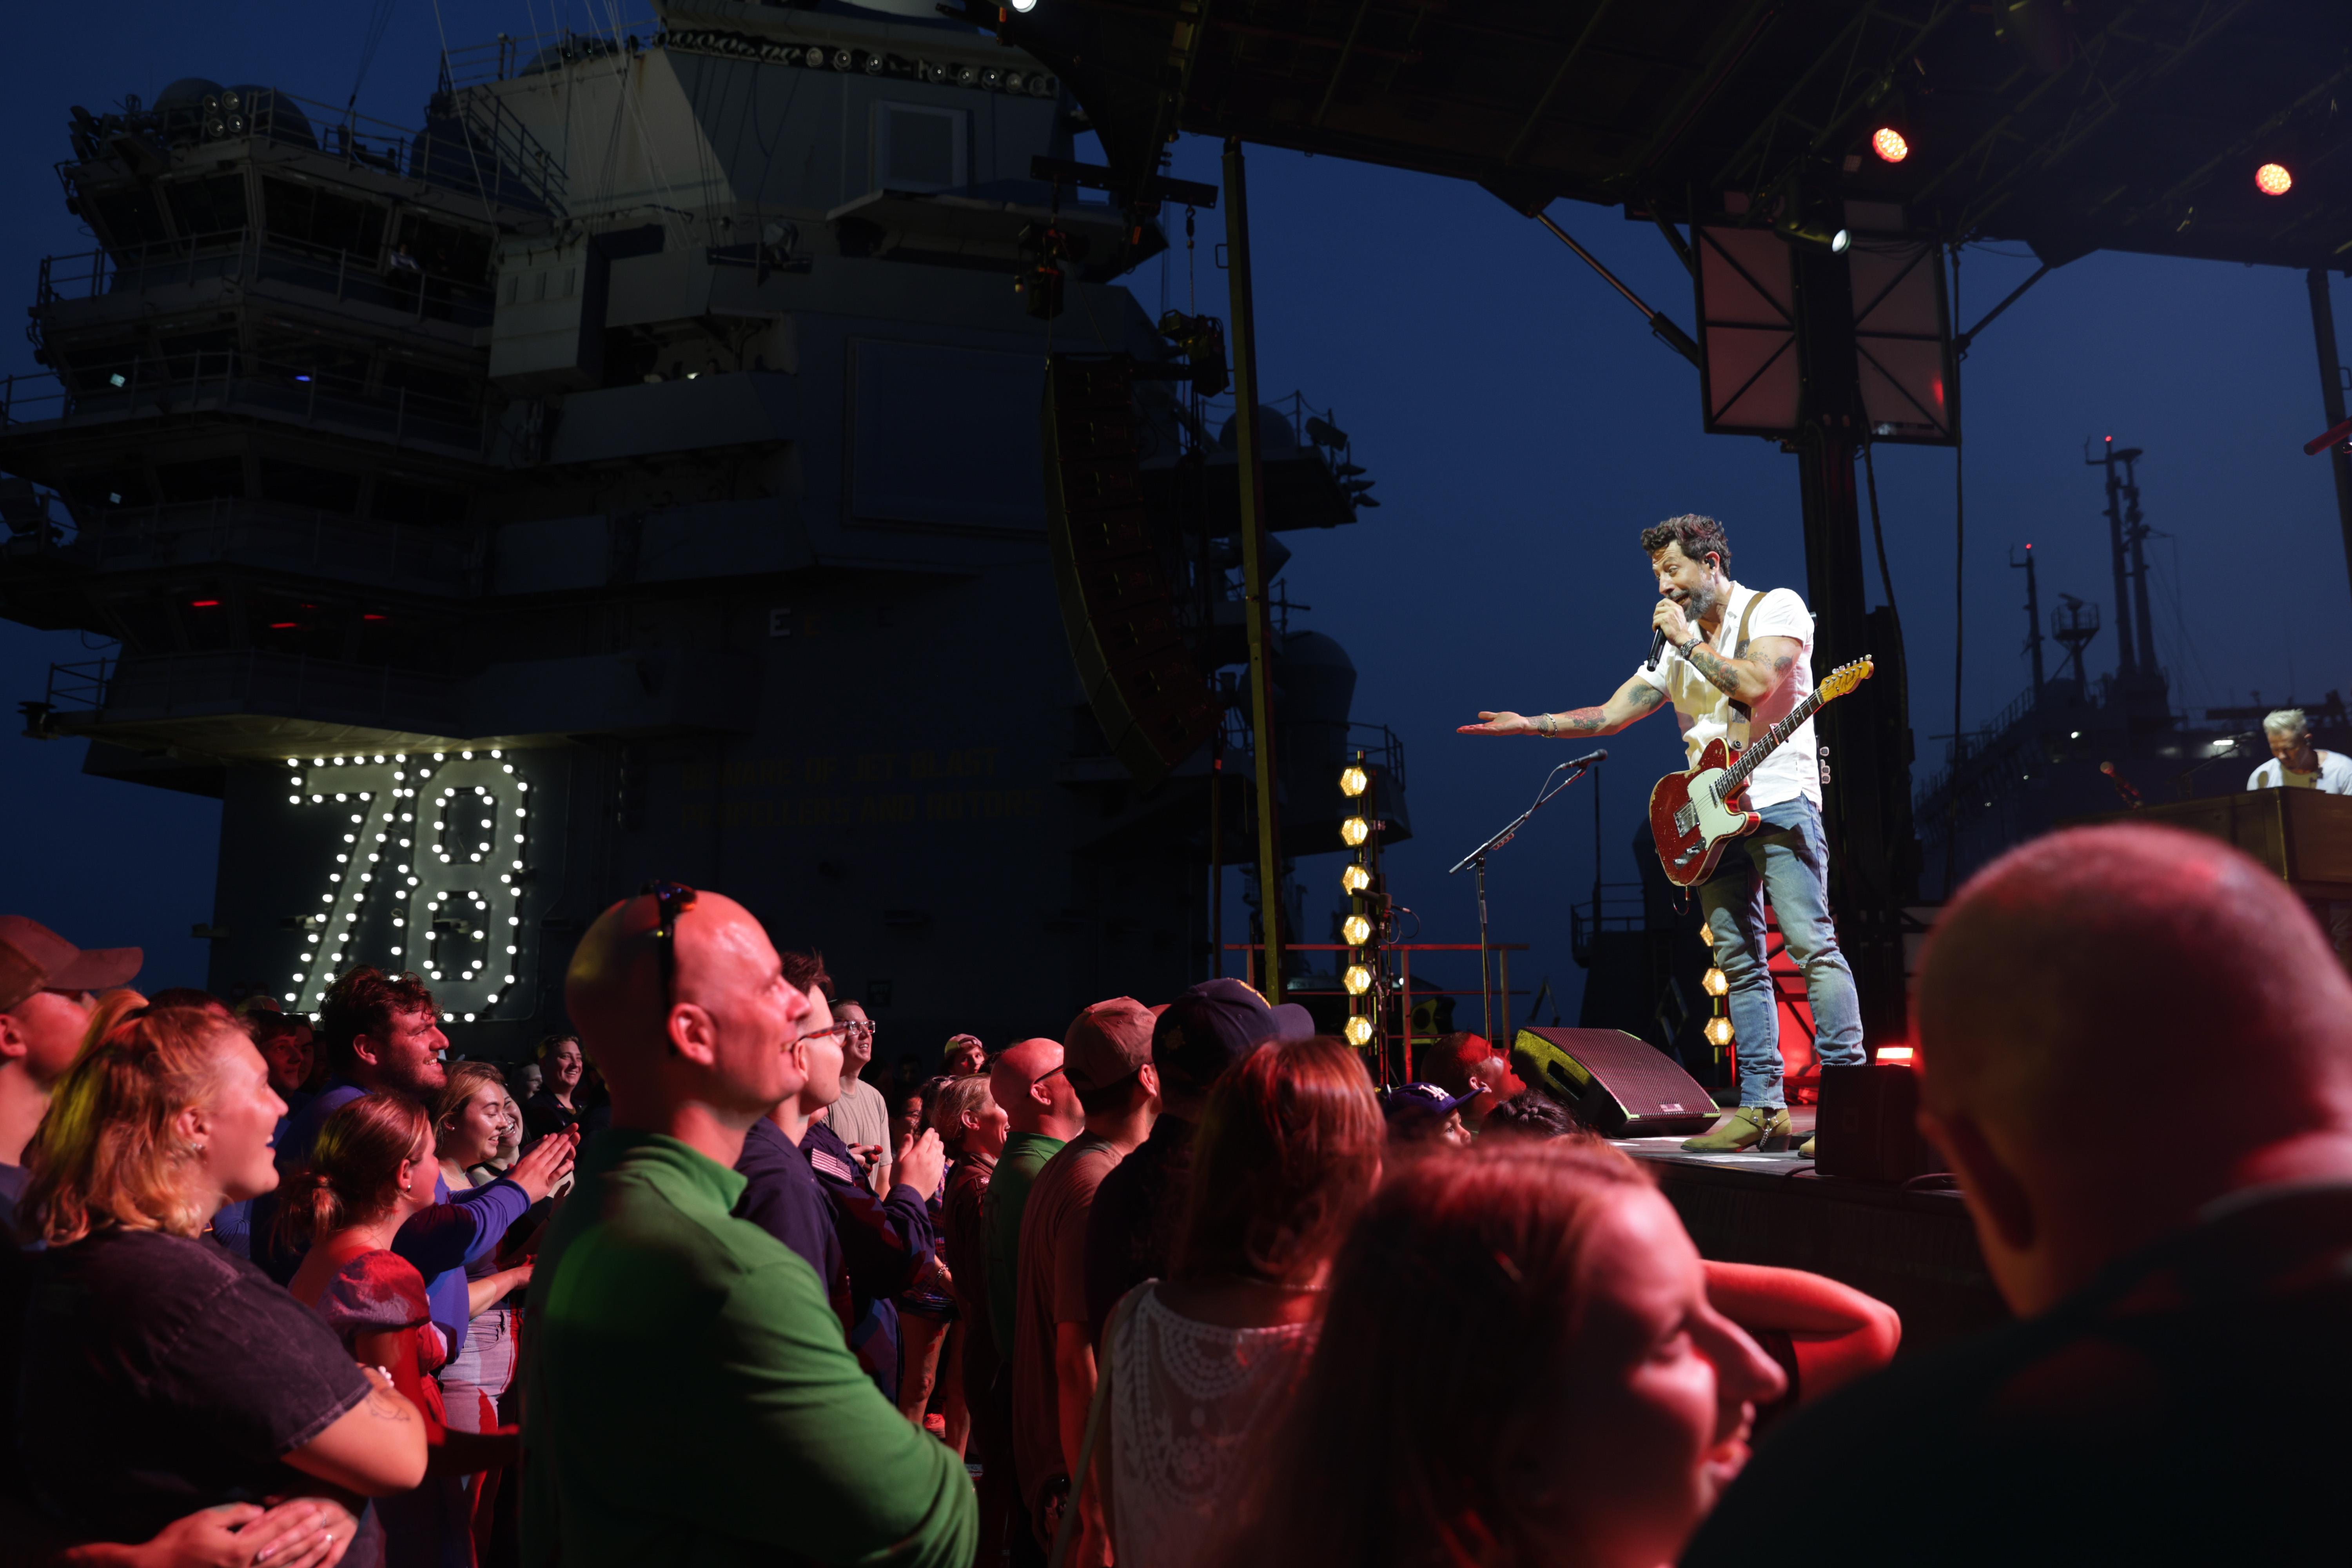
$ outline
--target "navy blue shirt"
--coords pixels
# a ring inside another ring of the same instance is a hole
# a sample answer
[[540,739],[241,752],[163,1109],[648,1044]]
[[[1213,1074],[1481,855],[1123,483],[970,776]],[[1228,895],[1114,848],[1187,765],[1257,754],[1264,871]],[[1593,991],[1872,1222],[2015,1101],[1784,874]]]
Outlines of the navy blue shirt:
[[751,1129],[736,1168],[748,1181],[735,1215],[761,1226],[813,1265],[844,1322],[848,1344],[887,1398],[896,1403],[900,1373],[898,1310],[893,1300],[926,1271],[937,1247],[928,1206],[920,1194],[902,1184],[879,1198],[865,1184],[859,1167],[844,1142],[823,1122],[810,1124],[798,1149],[764,1117]]

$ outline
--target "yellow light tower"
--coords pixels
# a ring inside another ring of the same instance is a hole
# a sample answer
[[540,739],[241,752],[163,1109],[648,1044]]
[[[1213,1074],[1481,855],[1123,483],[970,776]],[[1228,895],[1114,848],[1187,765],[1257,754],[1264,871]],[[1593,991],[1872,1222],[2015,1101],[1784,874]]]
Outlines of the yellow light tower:
[[1357,852],[1340,878],[1349,901],[1349,910],[1339,931],[1348,946],[1341,977],[1350,1007],[1344,1036],[1351,1045],[1376,1051],[1371,1071],[1376,1081],[1389,1082],[1388,1029],[1383,1026],[1391,992],[1386,983],[1383,953],[1390,921],[1389,904],[1380,875],[1380,837],[1387,824],[1373,814],[1372,776],[1364,764],[1365,753],[1360,751],[1339,776],[1339,788],[1351,807],[1339,830],[1344,846]]

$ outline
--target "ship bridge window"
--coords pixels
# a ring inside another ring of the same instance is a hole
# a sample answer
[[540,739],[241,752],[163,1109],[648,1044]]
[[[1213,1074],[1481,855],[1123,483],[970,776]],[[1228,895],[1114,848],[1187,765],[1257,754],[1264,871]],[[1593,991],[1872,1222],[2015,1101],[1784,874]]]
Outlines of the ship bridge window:
[[422,398],[446,410],[460,407],[470,409],[478,403],[478,386],[467,375],[398,359],[390,359],[385,362],[382,374],[382,386],[386,396],[395,396],[404,389],[413,400]]
[[245,228],[247,219],[245,179],[242,172],[234,172],[173,181],[164,186],[165,197],[181,237],[185,237],[226,234]]
[[58,487],[77,518],[84,518],[110,509],[126,507],[142,508],[154,505],[154,497],[145,468],[135,462],[124,462],[100,468],[71,470],[63,477]]
[[144,187],[83,195],[82,207],[102,244],[119,251],[168,238],[163,213],[152,192]]
[[235,609],[217,587],[207,584],[199,590],[181,596],[170,606],[180,629],[183,645],[192,651],[221,651],[234,647],[236,627]]
[[252,647],[275,652],[304,654],[313,658],[344,658],[352,616],[343,605],[274,595],[256,595],[247,606],[247,626]]
[[169,377],[174,381],[226,375],[234,369],[238,343],[237,335],[232,328],[209,332],[175,334],[161,338],[157,342]]
[[225,499],[241,499],[246,493],[244,461],[241,456],[226,456],[155,467],[155,476],[162,503],[181,504]]
[[347,197],[288,180],[264,177],[262,184],[267,227],[272,238],[327,254],[341,251],[373,258],[383,250],[386,210],[371,202]]
[[262,498],[272,501],[346,515],[357,513],[360,476],[265,457],[259,460],[257,479]]
[[405,245],[421,270],[430,277],[469,283],[488,282],[491,272],[491,239],[488,234],[434,220],[412,212],[401,215],[394,230],[395,244]]
[[874,184],[877,188],[913,192],[944,191],[966,184],[966,115],[963,110],[892,102],[878,102],[874,110]]
[[466,497],[461,490],[381,477],[375,482],[371,514],[378,520],[429,525],[452,524],[465,521]]

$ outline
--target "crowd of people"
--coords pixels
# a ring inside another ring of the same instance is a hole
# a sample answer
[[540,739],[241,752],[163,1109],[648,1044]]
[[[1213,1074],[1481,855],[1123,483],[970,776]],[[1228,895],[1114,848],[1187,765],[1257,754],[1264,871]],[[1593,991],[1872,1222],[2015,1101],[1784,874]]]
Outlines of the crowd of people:
[[480,1568],[773,1563],[1232,1568],[1262,1563],[1651,1568],[1789,1552],[1812,1563],[2300,1560],[2333,1543],[2326,1497],[2347,1446],[2323,1415],[2352,1384],[2352,989],[2313,920],[2274,879],[2218,843],[2114,826],[2054,835],[1996,861],[1946,907],[1922,957],[1915,997],[1924,1128],[1955,1172],[2011,1326],[1894,1365],[1903,1327],[1889,1306],[1818,1274],[1703,1258],[1643,1164],[1592,1136],[1475,1035],[1423,1042],[1410,1082],[1376,1086],[1365,1056],[1234,979],[1205,981],[1164,1002],[1096,1000],[1056,1033],[875,1064],[876,1021],[733,900],[664,882],[610,907],[584,935],[566,977],[570,1022],[521,1063],[452,1059],[433,994],[415,975],[352,969],[308,1019],[188,991],[135,994],[136,950],[82,950],[27,917],[0,917],[0,1565]]

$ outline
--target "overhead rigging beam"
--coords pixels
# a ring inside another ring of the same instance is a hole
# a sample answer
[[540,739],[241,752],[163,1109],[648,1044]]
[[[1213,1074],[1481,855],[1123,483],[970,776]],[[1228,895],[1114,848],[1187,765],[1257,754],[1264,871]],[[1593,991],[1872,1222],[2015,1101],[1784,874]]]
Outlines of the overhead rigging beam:
[[1591,267],[1598,275],[1645,317],[1654,335],[1696,366],[1701,363],[1697,344],[1664,312],[1654,310],[1554,221],[1546,211],[1533,215],[1538,222]]
[[1613,0],[1596,0],[1593,8],[1584,26],[1558,65],[1546,87],[1507,150],[1502,161],[1506,168],[1515,164],[1518,155],[1540,123],[1575,62],[1579,59],[1611,7]]

